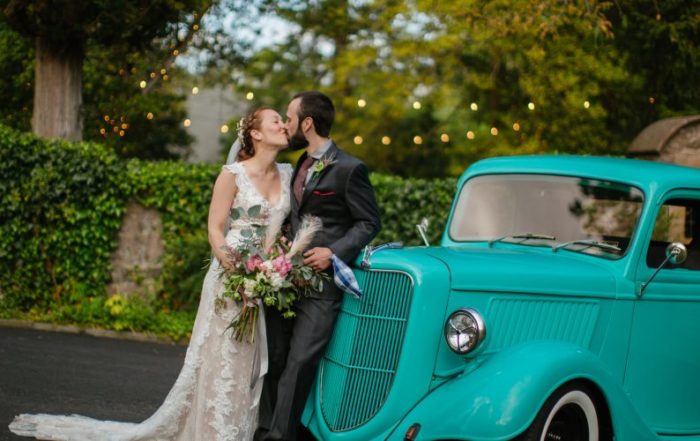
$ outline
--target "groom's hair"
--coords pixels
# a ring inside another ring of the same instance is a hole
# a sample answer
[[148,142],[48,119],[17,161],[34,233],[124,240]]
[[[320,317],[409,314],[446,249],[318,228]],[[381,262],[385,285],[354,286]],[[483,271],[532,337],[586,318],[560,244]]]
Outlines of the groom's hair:
[[323,137],[328,137],[334,121],[335,113],[334,105],[329,97],[322,93],[317,91],[307,91],[296,94],[292,99],[300,98],[300,105],[298,115],[300,122],[307,117],[311,117],[317,134]]

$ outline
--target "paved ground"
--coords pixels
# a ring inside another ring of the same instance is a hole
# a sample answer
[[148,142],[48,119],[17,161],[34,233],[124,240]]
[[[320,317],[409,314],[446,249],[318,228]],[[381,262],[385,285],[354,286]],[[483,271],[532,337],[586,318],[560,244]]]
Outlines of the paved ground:
[[7,426],[16,414],[23,413],[81,414],[97,418],[137,422],[147,418],[162,402],[177,376],[184,360],[185,346],[179,346],[118,340],[81,335],[10,328],[0,328],[0,441],[28,439],[12,435]]

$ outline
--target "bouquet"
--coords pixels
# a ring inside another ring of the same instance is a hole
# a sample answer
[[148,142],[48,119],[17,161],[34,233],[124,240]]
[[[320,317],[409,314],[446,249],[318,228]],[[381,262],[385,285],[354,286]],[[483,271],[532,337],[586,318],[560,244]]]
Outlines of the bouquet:
[[[217,309],[223,307],[227,297],[242,305],[241,311],[231,322],[228,327],[232,329],[234,338],[239,341],[254,341],[260,307],[264,305],[277,308],[285,318],[294,317],[293,306],[295,301],[302,296],[308,295],[312,290],[322,290],[323,280],[330,280],[327,275],[304,265],[301,253],[310,243],[314,235],[323,226],[317,217],[305,217],[299,230],[292,242],[281,234],[281,228],[284,218],[280,215],[271,217],[268,225],[253,224],[248,228],[241,231],[241,240],[238,246],[225,249],[230,266],[221,273],[224,289],[217,301]],[[252,206],[247,211],[237,207],[231,211],[234,220],[245,214],[254,219],[260,212],[260,206]]]

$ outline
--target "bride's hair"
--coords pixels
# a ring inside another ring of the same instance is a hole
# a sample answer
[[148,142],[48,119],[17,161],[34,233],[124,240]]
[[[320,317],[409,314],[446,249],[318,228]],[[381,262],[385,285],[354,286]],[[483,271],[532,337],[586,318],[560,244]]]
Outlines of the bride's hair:
[[247,114],[239,121],[238,128],[238,137],[241,147],[237,155],[237,160],[242,161],[250,158],[255,155],[255,149],[251,133],[252,130],[256,129],[260,129],[262,121],[262,112],[265,110],[274,110],[270,107],[264,106],[255,109]]

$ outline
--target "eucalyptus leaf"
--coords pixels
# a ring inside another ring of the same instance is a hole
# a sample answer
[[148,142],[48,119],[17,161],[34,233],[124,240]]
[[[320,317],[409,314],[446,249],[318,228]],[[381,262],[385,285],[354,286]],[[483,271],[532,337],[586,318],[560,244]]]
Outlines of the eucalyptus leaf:
[[262,207],[261,205],[254,205],[249,208],[247,212],[249,217],[254,217],[252,218],[258,217],[259,213],[260,214]]

